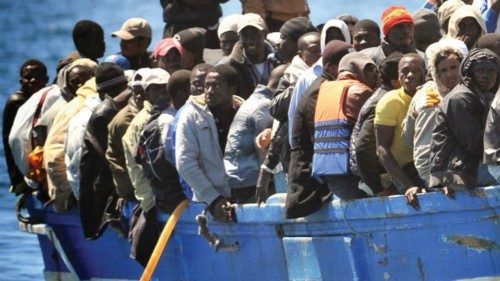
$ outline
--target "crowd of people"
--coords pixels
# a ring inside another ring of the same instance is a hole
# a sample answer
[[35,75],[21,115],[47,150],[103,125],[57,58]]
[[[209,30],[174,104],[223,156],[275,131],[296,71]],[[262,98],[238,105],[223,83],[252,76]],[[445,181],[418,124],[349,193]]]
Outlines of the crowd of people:
[[[310,7],[305,0],[283,1],[242,1],[243,13],[222,17],[221,4],[228,1],[161,1],[165,24],[164,36],[149,53],[152,35],[151,25],[142,18],[130,18],[111,36],[120,40],[120,52],[102,59],[105,50],[104,31],[98,23],[88,20],[76,22],[72,33],[76,51],[59,61],[56,78],[51,86],[44,63],[30,58],[20,68],[20,89],[8,98],[3,115],[3,141],[12,191],[18,195],[35,192],[40,200],[60,213],[77,207],[86,239],[97,239],[108,226],[124,234],[130,232],[133,255],[142,264],[146,263],[161,230],[156,213],[171,213],[183,199],[205,203],[214,220],[225,222],[236,221],[232,204],[260,203],[276,192],[286,192],[285,217],[293,218],[306,216],[320,209],[333,198],[347,200],[402,194],[411,206],[418,207],[416,193],[440,191],[453,198],[454,190],[467,190],[500,183],[500,69],[500,31],[497,27],[500,1],[430,0],[412,14],[401,6],[389,6],[382,12],[379,26],[375,21],[342,14],[318,26],[313,25],[308,16]],[[212,65],[204,62],[205,48],[221,48],[221,57]],[[136,204],[130,225],[124,225],[121,211],[125,204]]]

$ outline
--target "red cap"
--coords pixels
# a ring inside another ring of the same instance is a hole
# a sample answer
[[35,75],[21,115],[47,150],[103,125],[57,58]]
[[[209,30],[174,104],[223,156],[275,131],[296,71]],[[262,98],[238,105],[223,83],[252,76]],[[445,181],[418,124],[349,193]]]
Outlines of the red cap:
[[161,40],[156,44],[152,56],[153,59],[157,59],[162,56],[164,56],[173,48],[177,49],[182,56],[182,54],[183,50],[181,45],[177,40],[170,38],[166,38]]
[[388,33],[391,28],[398,24],[403,23],[414,23],[412,16],[407,11],[404,7],[400,6],[390,6],[383,12],[381,17],[382,23],[382,28],[384,36],[387,36]]

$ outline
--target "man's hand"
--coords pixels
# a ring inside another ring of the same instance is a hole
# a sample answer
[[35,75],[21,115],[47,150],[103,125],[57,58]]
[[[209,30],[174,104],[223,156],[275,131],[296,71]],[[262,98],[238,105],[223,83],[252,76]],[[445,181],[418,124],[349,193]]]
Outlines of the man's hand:
[[259,149],[263,150],[267,148],[269,145],[271,141],[271,132],[272,132],[271,128],[267,128],[257,135],[256,140],[255,138],[256,145]]
[[213,217],[215,221],[226,222],[234,222],[236,221],[234,211],[234,209],[230,201],[229,201],[225,198],[221,197],[214,203],[212,208],[208,208]]
[[417,209],[419,209],[419,205],[417,197],[417,193],[426,193],[426,190],[422,188],[414,186],[406,190],[405,195],[405,199],[407,203],[408,204],[414,208]]
[[445,186],[442,190],[443,194],[444,194],[449,198],[453,200],[455,197],[454,191],[451,187],[447,187]]

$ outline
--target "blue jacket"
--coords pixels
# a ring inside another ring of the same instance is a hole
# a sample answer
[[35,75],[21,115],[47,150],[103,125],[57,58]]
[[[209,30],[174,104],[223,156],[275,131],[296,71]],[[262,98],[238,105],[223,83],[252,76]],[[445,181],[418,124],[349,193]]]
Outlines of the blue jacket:
[[255,138],[261,131],[272,126],[272,118],[269,111],[270,103],[273,94],[272,90],[262,85],[258,85],[253,94],[241,106],[234,118],[230,128],[225,149],[224,164],[226,172],[229,177],[229,183],[232,188],[241,188],[255,185],[256,184],[264,154],[260,155],[258,150],[255,145]]

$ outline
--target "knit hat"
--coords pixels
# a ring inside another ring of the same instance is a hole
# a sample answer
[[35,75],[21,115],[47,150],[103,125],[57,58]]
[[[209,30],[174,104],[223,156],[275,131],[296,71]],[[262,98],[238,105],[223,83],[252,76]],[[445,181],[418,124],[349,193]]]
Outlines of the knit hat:
[[229,31],[233,31],[237,33],[238,29],[238,24],[242,19],[243,15],[239,14],[233,14],[225,17],[221,19],[218,29],[217,34],[218,32],[218,37],[220,40],[220,36],[224,33]]
[[307,17],[298,17],[289,20],[283,24],[284,25],[280,28],[280,32],[283,37],[287,37],[296,42],[297,42],[300,37],[308,32],[317,31],[316,27],[315,27]]
[[96,82],[97,90],[99,92],[104,91],[122,83],[127,83],[127,78],[125,77],[123,69],[117,64],[108,62],[104,62],[97,67],[95,78]]
[[178,41],[171,38],[166,38],[161,40],[156,44],[156,45],[152,54],[152,58],[157,59],[164,56],[172,49],[177,49],[180,54],[182,54],[182,47],[180,43]]
[[459,0],[448,0],[441,5],[438,10],[438,17],[441,27],[443,27],[444,23],[451,18],[452,14],[461,6],[466,5],[463,1]]
[[174,35],[173,39],[177,40],[181,45],[185,49],[192,53],[196,53],[202,51],[205,46],[205,39],[206,29],[195,27],[196,28],[191,28],[183,30]]
[[436,36],[440,37],[441,35],[440,31],[441,27],[439,23],[438,17],[436,13],[429,9],[421,8],[416,11],[413,15],[414,22],[415,26],[414,31],[415,29],[415,37],[419,38],[423,38],[432,36]]
[[118,65],[119,66],[124,70],[126,70],[130,69],[130,63],[128,59],[123,56],[119,54],[112,54],[114,55],[107,56],[104,61],[105,62],[113,63]]
[[343,41],[337,40],[331,40],[325,47],[323,51],[322,58],[323,65],[325,65],[329,63],[331,64],[332,63],[338,65],[341,59],[346,55],[353,50],[353,46]]
[[392,28],[396,25],[402,23],[414,23],[412,16],[410,15],[404,7],[400,6],[389,6],[382,14],[381,18],[382,24],[382,28],[384,36],[388,36],[387,35]]

